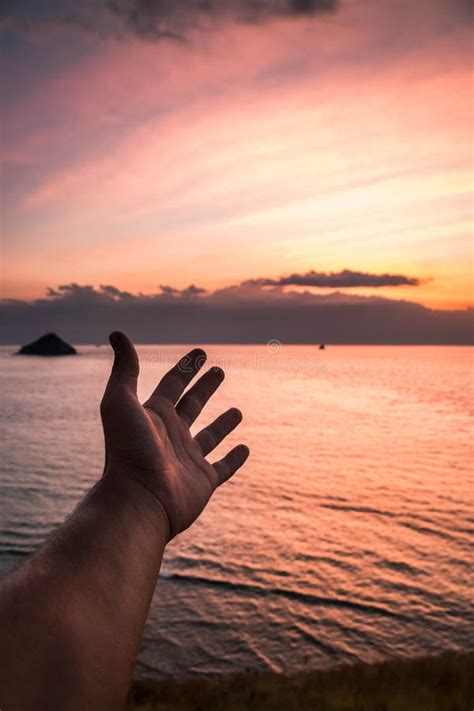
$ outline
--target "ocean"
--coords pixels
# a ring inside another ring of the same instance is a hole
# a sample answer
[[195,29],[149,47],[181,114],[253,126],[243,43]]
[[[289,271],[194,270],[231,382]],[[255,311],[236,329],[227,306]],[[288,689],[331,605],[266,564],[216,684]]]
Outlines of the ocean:
[[[471,577],[473,441],[474,352],[470,347],[396,346],[289,346],[276,341],[262,346],[208,346],[209,361],[223,366],[228,377],[193,429],[197,430],[232,404],[243,409],[244,423],[214,455],[217,459],[227,448],[242,441],[251,447],[251,458],[229,483],[220,488],[199,520],[168,546],[142,643],[137,670],[139,676],[214,676],[242,670],[288,671],[307,668],[324,668],[355,661],[374,661],[396,656],[416,656],[474,648],[474,630],[470,604]],[[111,364],[110,347],[81,346],[79,357],[52,359],[12,356],[13,347],[0,347],[2,457],[0,475],[0,576],[33,552],[103,472],[103,449],[99,404]],[[140,395],[144,400],[166,369],[186,350],[185,346],[139,346],[141,360]]]

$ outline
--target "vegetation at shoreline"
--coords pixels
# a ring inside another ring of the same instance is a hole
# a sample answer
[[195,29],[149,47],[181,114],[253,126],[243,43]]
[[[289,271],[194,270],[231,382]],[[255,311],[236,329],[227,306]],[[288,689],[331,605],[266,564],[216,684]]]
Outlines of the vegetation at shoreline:
[[281,709],[285,711],[471,711],[474,707],[474,653],[449,653],[441,656],[416,659],[393,660],[376,664],[359,664],[326,671],[308,671],[287,675],[264,673],[252,673],[240,674],[217,681],[199,680],[135,680],[130,693],[129,711],[277,711]]

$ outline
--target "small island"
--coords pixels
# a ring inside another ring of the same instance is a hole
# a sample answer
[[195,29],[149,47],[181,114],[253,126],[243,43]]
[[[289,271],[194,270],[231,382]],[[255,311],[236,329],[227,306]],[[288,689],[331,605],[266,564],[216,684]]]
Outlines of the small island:
[[44,335],[31,343],[23,346],[17,351],[16,355],[58,356],[71,355],[77,355],[77,350],[54,333],[51,332]]

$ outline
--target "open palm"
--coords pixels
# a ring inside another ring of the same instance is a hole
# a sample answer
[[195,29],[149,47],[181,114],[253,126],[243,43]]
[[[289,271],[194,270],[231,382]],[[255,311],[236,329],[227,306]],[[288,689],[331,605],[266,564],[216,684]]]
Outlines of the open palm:
[[146,403],[140,404],[137,395],[139,361],[135,348],[126,335],[115,331],[109,338],[115,353],[115,360],[101,405],[101,412],[105,436],[106,456],[105,474],[123,473],[149,490],[162,506],[167,516],[171,538],[190,526],[204,508],[216,488],[233,475],[248,457],[249,451],[245,445],[238,445],[219,461],[211,465],[205,458],[241,421],[242,415],[238,409],[232,408],[221,415],[193,438],[189,429],[211,396],[223,381],[225,373],[219,368],[210,368],[189,390],[183,392],[207,359],[203,350],[195,349],[182,358],[162,379]]

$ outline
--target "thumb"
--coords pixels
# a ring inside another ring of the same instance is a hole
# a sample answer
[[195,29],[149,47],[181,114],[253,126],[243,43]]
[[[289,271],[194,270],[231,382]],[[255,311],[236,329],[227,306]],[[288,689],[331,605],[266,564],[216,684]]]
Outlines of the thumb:
[[109,385],[121,385],[132,391],[136,394],[137,390],[137,382],[139,371],[139,359],[135,347],[128,337],[123,332],[115,331],[109,335],[109,340],[114,352],[114,361],[109,381]]

